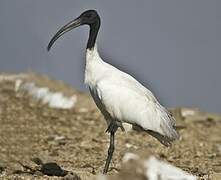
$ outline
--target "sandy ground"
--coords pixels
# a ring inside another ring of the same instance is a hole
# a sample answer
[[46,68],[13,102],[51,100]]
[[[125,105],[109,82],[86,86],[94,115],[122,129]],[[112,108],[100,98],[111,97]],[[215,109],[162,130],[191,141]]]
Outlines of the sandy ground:
[[[91,100],[88,95],[78,92],[58,81],[48,79],[47,77],[34,75],[27,79],[33,81],[42,86],[47,86],[54,90],[58,90],[63,92],[67,95],[77,94],[78,102],[74,109],[68,110],[51,109],[47,105],[43,105],[24,93],[16,93],[14,89],[14,80],[1,80],[0,85],[0,179],[63,179],[60,177],[43,175],[38,171],[40,167],[31,160],[34,158],[40,158],[44,163],[49,162],[55,162],[64,169],[75,173],[82,179],[89,179],[94,177],[102,171],[109,141],[108,134],[105,134],[106,124],[102,116]],[[177,108],[175,114],[177,121],[177,125],[182,127],[180,131],[181,139],[173,144],[172,148],[165,148],[155,139],[145,133],[132,132],[126,133],[119,130],[116,135],[116,147],[109,174],[114,176],[121,171],[122,165],[122,158],[126,152],[133,152],[143,157],[149,157],[149,155],[153,155],[203,179],[208,179],[213,174],[217,174],[221,173],[221,119],[210,117],[203,120],[195,118],[194,120],[182,119],[179,115]],[[25,165],[32,170],[23,167],[21,164]]]

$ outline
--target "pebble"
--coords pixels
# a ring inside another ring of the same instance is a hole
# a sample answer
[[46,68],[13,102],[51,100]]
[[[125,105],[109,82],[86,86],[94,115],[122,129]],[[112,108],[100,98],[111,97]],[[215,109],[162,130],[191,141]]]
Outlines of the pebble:
[[67,171],[63,170],[57,163],[51,162],[50,163],[46,163],[42,165],[41,170],[42,173],[49,176],[61,176],[65,177],[63,176],[67,175]]
[[64,180],[81,180],[81,178],[76,174],[72,172],[69,172],[66,176],[61,179]]

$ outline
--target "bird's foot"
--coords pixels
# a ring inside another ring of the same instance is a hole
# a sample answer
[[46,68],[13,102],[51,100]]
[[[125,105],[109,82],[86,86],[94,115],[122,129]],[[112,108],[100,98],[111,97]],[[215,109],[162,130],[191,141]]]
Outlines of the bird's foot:
[[111,121],[109,125],[108,126],[107,131],[106,129],[106,133],[111,133],[111,132],[115,133],[117,131],[118,127],[119,127],[115,121]]

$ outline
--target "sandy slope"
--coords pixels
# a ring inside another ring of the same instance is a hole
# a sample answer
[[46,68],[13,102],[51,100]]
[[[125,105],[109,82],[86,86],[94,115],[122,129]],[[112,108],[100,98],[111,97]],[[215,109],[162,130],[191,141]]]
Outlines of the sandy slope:
[[[15,78],[8,79],[0,78],[0,174],[0,178],[5,179],[31,179],[35,177],[38,179],[61,179],[57,177],[42,176],[38,173],[33,174],[17,172],[26,170],[17,162],[20,162],[35,170],[40,168],[30,160],[36,156],[46,162],[56,162],[64,169],[75,173],[83,179],[93,177],[102,171],[103,166],[109,140],[108,135],[104,133],[106,128],[105,122],[88,95],[76,91],[61,82],[51,80],[46,77],[32,74],[21,78],[27,81],[34,81],[40,86],[47,86],[54,90],[63,92],[68,96],[76,94],[79,99],[75,108],[70,110],[66,110],[50,109],[47,105],[43,105],[29,96],[25,93],[15,93],[14,88]],[[122,167],[122,157],[127,152],[135,152],[143,157],[147,157],[152,154],[162,159],[166,160],[172,164],[200,177],[206,178],[213,173],[221,173],[221,121],[219,116],[201,119],[206,116],[197,116],[189,120],[180,118],[179,113],[175,113],[177,120],[177,124],[184,127],[180,132],[181,136],[181,140],[177,142],[170,148],[166,148],[150,136],[144,133],[130,132],[126,134],[118,130],[116,139],[117,145],[110,173],[115,176]],[[179,110],[174,111],[179,112]]]

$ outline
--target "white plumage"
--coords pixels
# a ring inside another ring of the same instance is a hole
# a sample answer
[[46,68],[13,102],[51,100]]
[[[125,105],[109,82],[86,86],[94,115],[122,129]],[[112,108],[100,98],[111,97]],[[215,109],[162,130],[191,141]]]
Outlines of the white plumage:
[[138,81],[128,74],[123,72],[111,65],[105,62],[101,59],[97,50],[96,41],[97,36],[100,26],[100,17],[95,10],[89,10],[84,12],[77,18],[75,20],[71,21],[60,29],[51,40],[48,45],[48,51],[58,38],[67,32],[81,25],[89,25],[90,29],[88,43],[87,41],[85,78],[85,82],[89,87],[92,96],[96,104],[106,119],[108,127],[106,131],[110,133],[110,145],[108,151],[108,157],[107,157],[103,173],[107,173],[114,150],[114,143],[115,133],[119,127],[124,130],[122,123],[127,123],[132,124],[134,128],[143,130],[156,138],[163,144],[167,146],[174,140],[178,138],[178,135],[174,128],[175,123],[173,118],[169,112],[162,106],[159,103],[152,93],[142,85]]
[[91,94],[96,104],[101,111],[105,118],[108,124],[112,121],[117,121],[121,128],[123,122],[138,126],[145,130],[149,130],[160,134],[157,136],[163,136],[159,139],[164,145],[169,145],[170,141],[174,140],[179,136],[174,129],[175,124],[174,119],[163,106],[161,106],[150,90],[147,89],[134,78],[127,73],[123,72],[111,65],[105,62],[101,59],[97,50],[97,45],[91,50],[87,49],[86,54],[85,82],[89,86]]

